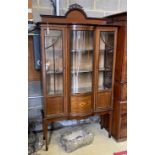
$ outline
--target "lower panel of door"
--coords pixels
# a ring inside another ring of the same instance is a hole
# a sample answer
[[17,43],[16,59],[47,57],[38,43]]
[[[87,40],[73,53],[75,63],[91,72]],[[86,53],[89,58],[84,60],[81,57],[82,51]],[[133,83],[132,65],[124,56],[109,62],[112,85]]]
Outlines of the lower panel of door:
[[47,97],[46,100],[46,114],[49,115],[60,114],[64,113],[64,103],[63,105],[64,101],[63,103],[64,100],[62,96],[57,96],[59,97]]
[[96,106],[96,110],[104,109],[108,109],[111,108],[111,92],[98,92]]
[[70,105],[71,109],[70,110],[70,114],[71,116],[75,116],[82,115],[82,116],[91,114],[92,112],[92,95],[90,94],[85,94],[83,95],[71,96]]

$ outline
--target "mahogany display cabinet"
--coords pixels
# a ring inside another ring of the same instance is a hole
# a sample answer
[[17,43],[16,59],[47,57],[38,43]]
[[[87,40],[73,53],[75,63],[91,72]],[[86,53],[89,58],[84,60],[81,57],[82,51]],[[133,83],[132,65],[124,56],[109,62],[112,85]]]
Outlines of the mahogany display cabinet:
[[48,151],[48,145],[47,128],[49,123],[61,120],[74,119],[83,119],[93,115],[100,115],[101,119],[101,127],[103,127],[103,119],[104,115],[109,115],[108,126],[109,137],[111,136],[113,107],[114,83],[115,62],[117,39],[117,26],[112,26],[107,24],[106,20],[97,18],[88,18],[83,10],[79,7],[71,6],[65,16],[40,15],[42,20],[40,24],[41,31],[42,71],[42,81],[44,101],[43,120],[44,135],[46,147]]

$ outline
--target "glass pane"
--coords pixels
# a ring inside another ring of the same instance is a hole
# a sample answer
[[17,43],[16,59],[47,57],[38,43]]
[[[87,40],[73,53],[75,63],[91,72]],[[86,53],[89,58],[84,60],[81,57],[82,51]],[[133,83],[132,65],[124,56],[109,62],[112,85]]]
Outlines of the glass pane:
[[93,31],[71,31],[71,52],[70,50],[71,56],[71,92],[74,93],[80,93],[91,92],[92,90],[92,78],[93,60]]
[[45,46],[46,64],[46,75],[47,93],[48,95],[61,94],[63,94],[63,49],[62,40],[62,31],[58,30],[52,30],[46,31],[45,29]]
[[99,59],[99,73],[98,88],[99,90],[110,89],[112,85],[112,77],[113,61],[114,44],[114,32],[101,32],[100,35],[100,42]]

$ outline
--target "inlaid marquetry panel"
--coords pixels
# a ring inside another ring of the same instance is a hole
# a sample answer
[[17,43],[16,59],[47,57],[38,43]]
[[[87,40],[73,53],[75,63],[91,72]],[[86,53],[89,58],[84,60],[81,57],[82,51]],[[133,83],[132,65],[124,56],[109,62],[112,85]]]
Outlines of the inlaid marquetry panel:
[[91,99],[91,95],[84,95],[80,96],[71,96],[71,113],[84,113],[86,114],[91,112],[92,110],[92,104],[91,106],[92,102]]

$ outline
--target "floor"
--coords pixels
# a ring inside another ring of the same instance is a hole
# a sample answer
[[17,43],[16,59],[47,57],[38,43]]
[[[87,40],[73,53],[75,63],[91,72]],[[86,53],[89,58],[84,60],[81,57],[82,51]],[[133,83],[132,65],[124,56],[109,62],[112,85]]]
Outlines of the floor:
[[40,155],[113,155],[114,152],[124,151],[127,150],[127,142],[117,142],[112,138],[108,138],[108,134],[106,130],[104,129],[100,129],[100,125],[98,123],[94,123],[92,124],[88,124],[84,126],[92,132],[93,132],[94,136],[94,140],[91,144],[80,148],[75,151],[70,153],[66,153],[61,147],[59,143],[59,139],[60,135],[63,131],[68,130],[65,128],[53,131],[50,139],[48,151],[45,151],[45,147],[43,147],[40,151],[36,152]]

